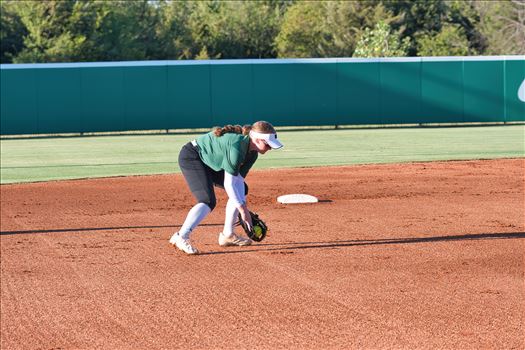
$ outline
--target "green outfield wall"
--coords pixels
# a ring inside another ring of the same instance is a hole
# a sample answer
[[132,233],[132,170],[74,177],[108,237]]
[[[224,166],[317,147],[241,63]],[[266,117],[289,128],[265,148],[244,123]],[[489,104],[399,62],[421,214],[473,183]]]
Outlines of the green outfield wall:
[[1,96],[0,134],[7,135],[201,128],[234,123],[245,124],[264,118],[279,126],[291,126],[494,122],[525,121],[525,56],[492,56],[486,57],[389,58],[373,59],[286,59],[183,61],[161,61],[49,64],[0,64]]

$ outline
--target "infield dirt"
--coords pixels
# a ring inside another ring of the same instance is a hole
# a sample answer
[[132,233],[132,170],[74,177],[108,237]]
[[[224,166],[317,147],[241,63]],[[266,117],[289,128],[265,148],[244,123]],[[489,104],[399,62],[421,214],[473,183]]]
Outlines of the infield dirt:
[[[249,247],[222,248],[216,243],[224,217],[225,194],[219,189],[219,206],[192,235],[195,245],[205,254],[188,257],[167,243],[172,233],[178,229],[193,201],[181,175],[130,177],[39,183],[1,186],[1,349],[62,349],[259,348],[464,349],[525,349],[525,159],[495,160],[442,162],[254,171],[248,176],[250,208],[260,214],[271,230],[266,240]],[[309,193],[321,199],[319,204],[283,205],[276,202],[277,196],[289,193]]]

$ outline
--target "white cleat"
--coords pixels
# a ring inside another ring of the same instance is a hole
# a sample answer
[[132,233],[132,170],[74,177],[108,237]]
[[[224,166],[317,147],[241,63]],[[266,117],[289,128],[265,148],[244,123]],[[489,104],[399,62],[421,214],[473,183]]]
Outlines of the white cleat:
[[219,235],[219,237],[218,241],[220,246],[246,246],[251,245],[253,241],[251,239],[238,236],[234,234],[228,237],[226,236],[221,232]]
[[178,232],[177,232],[170,238],[169,242],[180,250],[187,254],[192,255],[199,254],[199,252],[196,248],[192,246],[189,239],[185,239],[178,234]]

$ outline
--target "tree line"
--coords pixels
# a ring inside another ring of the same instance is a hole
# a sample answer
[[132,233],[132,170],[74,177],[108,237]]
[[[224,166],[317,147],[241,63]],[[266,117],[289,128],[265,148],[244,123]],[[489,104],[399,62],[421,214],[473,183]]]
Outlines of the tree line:
[[2,63],[68,62],[148,60],[259,58],[347,57],[498,55],[525,54],[525,0],[502,0],[496,1],[462,0],[364,0],[302,1],[298,0],[210,1],[131,0],[125,1],[75,0],[52,0],[30,1],[2,0],[0,4],[1,16],[0,34]]

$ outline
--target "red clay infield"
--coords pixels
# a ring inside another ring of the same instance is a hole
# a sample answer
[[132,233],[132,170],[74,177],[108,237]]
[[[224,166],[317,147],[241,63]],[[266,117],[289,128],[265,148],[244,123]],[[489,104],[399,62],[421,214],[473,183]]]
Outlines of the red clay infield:
[[[1,186],[1,349],[57,349],[264,348],[465,349],[525,349],[525,242],[524,201],[525,159],[499,160],[466,161],[254,171],[249,176],[251,210],[256,210],[271,228],[267,240],[250,247],[221,248],[215,243],[223,220],[225,197],[221,191],[218,207],[193,234],[195,245],[206,254],[188,257],[168,244],[169,237],[180,225],[193,201],[180,175],[150,176],[54,182]],[[277,196],[288,193],[309,193],[323,200],[317,204],[287,206],[276,203]]]

